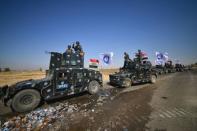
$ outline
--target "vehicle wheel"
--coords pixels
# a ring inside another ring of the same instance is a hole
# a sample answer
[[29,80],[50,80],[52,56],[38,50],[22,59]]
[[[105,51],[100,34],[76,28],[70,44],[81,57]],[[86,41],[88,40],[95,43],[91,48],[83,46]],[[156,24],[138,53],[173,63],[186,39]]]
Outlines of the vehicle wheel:
[[23,90],[19,92],[14,96],[12,101],[12,105],[11,105],[14,110],[14,111],[19,112],[24,112],[32,110],[38,106],[41,100],[41,97],[39,92],[33,89],[26,89],[24,90]]
[[156,76],[155,75],[151,75],[151,79],[150,82],[152,83],[156,83]]
[[127,78],[123,80],[123,87],[126,87],[127,88],[131,86],[132,84],[131,79]]
[[88,92],[91,94],[95,94],[99,91],[100,85],[96,80],[94,80],[90,82],[88,88]]

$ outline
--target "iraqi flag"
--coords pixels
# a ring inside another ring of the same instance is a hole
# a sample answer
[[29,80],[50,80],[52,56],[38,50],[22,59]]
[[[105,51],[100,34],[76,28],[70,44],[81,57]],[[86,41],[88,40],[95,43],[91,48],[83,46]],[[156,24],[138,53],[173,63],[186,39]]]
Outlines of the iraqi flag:
[[[148,56],[146,52],[142,51],[141,50],[140,56],[144,59],[148,59]],[[137,56],[138,54],[139,53],[134,54]]]
[[90,62],[94,63],[98,63],[99,65],[99,60],[97,59],[92,58],[94,59],[90,59]]
[[99,60],[97,59],[92,58],[92,59],[89,60],[89,67],[92,68],[98,68],[99,64]]

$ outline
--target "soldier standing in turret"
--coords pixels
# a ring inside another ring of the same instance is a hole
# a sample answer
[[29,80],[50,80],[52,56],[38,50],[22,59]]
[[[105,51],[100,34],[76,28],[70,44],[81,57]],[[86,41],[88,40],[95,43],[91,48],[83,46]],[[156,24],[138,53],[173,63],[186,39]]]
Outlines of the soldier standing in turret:
[[74,49],[75,53],[79,54],[80,64],[81,67],[83,67],[84,63],[84,53],[79,41],[75,41],[77,42],[73,44],[72,47]]
[[141,64],[142,62],[142,54],[141,50],[138,50],[138,53],[136,55],[138,64]]
[[138,50],[137,54],[136,52],[136,58],[137,62],[136,66],[137,76],[138,78],[142,77],[141,70],[142,58],[142,54],[141,50]]
[[[79,41],[75,41],[77,42],[74,44],[72,45],[74,46],[72,46],[75,52],[80,52],[78,53],[83,52],[82,48]],[[75,46],[75,44],[76,44],[76,45]]]
[[123,68],[127,68],[130,61],[129,55],[125,52],[124,53],[124,64]]
[[70,62],[69,61],[71,54],[72,56],[73,50],[71,47],[71,45],[68,45],[68,46],[65,52],[63,53],[62,58],[62,65],[65,65],[63,66],[68,65],[69,65]]
[[71,49],[71,45],[68,45],[68,48],[67,48],[65,53],[68,54],[72,54],[73,52],[72,47]]

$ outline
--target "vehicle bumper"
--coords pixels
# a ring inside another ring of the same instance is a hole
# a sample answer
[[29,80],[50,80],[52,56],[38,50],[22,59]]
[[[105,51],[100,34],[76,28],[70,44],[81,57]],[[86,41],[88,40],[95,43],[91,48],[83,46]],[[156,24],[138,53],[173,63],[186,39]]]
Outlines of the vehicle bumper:
[[109,76],[110,82],[111,85],[118,86],[122,86],[123,82],[122,84],[122,79],[116,76]]

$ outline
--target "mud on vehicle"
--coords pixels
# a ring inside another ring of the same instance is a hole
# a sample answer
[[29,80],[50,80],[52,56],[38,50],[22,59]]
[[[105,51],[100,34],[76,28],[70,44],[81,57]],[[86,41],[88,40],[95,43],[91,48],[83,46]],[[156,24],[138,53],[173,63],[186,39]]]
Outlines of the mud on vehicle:
[[147,61],[147,58],[143,58],[142,54],[141,56],[141,51],[139,50],[136,56],[137,57],[133,59],[135,60],[131,60],[130,58],[126,57],[124,57],[128,59],[125,59],[124,66],[121,68],[120,68],[119,72],[117,72],[114,74],[109,75],[110,80],[110,84],[115,86],[122,87],[129,87],[133,84],[148,82],[155,83],[156,81],[157,76],[157,72],[153,69],[151,64],[150,61]]
[[84,54],[81,49],[79,52],[76,48],[75,52],[66,52],[62,54],[57,52],[50,52],[51,56],[50,65],[46,75],[46,78],[38,80],[28,80],[20,82],[10,86],[6,86],[2,87],[0,92],[2,100],[5,106],[10,106],[14,111],[19,112],[24,112],[32,110],[39,105],[41,101],[46,101],[62,97],[64,97],[76,94],[87,91],[91,94],[96,94],[102,86],[103,81],[102,80],[102,74],[98,71],[88,69],[84,68]]

